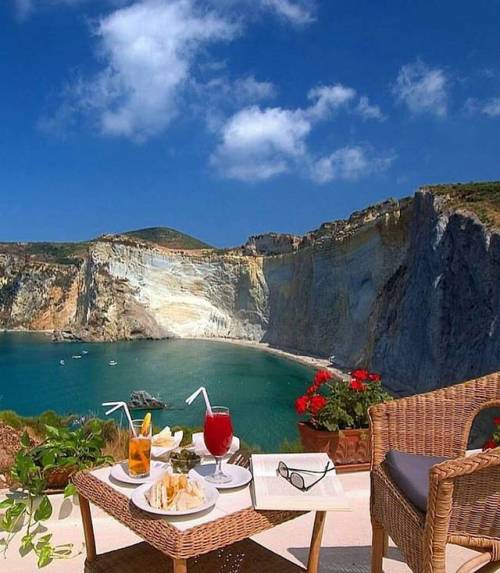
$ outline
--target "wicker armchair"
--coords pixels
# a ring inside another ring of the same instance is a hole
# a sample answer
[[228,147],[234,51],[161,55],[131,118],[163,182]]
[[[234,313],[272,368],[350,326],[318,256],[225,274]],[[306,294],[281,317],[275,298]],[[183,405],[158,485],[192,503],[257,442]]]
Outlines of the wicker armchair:
[[[464,458],[472,422],[479,410],[500,405],[500,371],[469,382],[375,406],[369,410],[372,445],[371,478],[371,516],[373,532],[372,559],[372,573],[382,573],[382,562],[389,535],[400,549],[409,567],[416,573],[444,573],[446,569],[445,558],[446,544],[451,543],[479,550],[482,554],[459,568],[461,573],[482,567],[481,571],[498,571],[500,556],[500,447]],[[422,455],[446,456],[454,459],[437,464],[431,469],[427,512],[423,513],[411,504],[392,481],[383,463],[386,453],[391,449]]]

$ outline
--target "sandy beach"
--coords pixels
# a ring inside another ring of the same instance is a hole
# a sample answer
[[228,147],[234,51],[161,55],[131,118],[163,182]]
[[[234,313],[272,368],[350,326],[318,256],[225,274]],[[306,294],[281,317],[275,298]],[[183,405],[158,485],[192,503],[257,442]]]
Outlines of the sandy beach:
[[308,355],[292,349],[284,349],[273,347],[267,343],[248,340],[217,337],[212,338],[195,338],[199,340],[211,341],[231,344],[244,347],[253,348],[274,354],[287,359],[318,369],[328,369],[335,376],[341,379],[346,378],[346,373],[339,369],[332,367],[328,359]]

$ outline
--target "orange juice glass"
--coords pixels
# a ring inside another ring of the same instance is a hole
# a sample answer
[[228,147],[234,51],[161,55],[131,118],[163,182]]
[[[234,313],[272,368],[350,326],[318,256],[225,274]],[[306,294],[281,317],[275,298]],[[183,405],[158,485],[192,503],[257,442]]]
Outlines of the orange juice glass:
[[143,420],[133,420],[133,425],[136,436],[130,428],[129,441],[128,472],[130,476],[139,478],[148,477],[150,472],[151,456],[152,424],[149,424],[147,435],[142,435],[141,430]]

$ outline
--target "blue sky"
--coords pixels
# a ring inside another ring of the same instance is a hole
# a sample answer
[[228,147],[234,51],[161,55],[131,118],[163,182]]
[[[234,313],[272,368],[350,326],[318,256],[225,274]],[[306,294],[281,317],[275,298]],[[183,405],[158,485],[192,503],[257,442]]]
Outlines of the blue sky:
[[500,2],[496,0],[461,1],[283,0],[4,0],[0,5],[0,209],[2,216],[0,240],[82,240],[104,233],[161,225],[177,228],[218,246],[240,245],[250,234],[272,231],[302,233],[384,198],[406,196],[425,183],[500,179]]

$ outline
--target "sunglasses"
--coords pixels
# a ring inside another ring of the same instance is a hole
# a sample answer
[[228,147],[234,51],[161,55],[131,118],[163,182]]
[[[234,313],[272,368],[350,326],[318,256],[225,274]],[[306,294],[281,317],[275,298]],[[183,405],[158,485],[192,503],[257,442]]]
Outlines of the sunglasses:
[[[285,479],[293,486],[301,491],[306,492],[310,490],[315,485],[321,481],[327,474],[329,472],[335,469],[335,466],[329,467],[330,463],[328,462],[323,470],[312,470],[293,468],[288,467],[283,461],[280,461],[277,470],[278,475]],[[322,474],[316,481],[306,486],[304,478],[299,472],[313,474]]]

